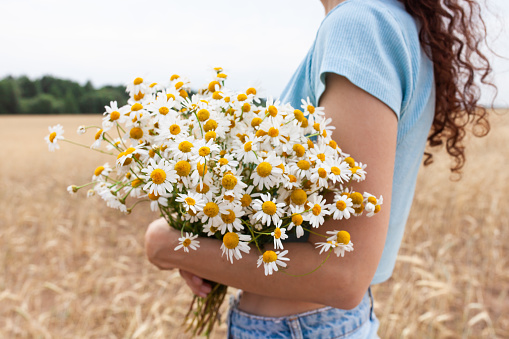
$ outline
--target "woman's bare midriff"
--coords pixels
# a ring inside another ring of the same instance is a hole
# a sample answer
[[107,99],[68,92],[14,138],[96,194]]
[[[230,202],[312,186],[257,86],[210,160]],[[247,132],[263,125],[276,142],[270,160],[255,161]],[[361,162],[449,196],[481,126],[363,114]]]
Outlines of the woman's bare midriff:
[[274,317],[279,317],[292,315],[309,311],[324,307],[324,305],[316,304],[314,303],[302,302],[263,296],[243,291],[238,308],[240,310],[250,314],[261,316]]

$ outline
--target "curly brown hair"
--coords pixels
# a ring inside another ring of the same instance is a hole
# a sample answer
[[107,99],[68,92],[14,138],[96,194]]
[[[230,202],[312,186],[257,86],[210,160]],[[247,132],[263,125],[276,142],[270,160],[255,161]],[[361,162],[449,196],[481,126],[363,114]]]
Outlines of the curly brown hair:
[[[428,140],[430,147],[440,146],[445,143],[447,152],[454,160],[450,170],[454,173],[459,173],[465,162],[465,158],[463,140],[466,136],[467,126],[471,125],[473,134],[477,136],[484,136],[489,132],[488,109],[478,104],[480,97],[480,89],[476,79],[479,78],[481,83],[496,87],[489,80],[492,70],[488,59],[481,51],[481,47],[486,44],[486,26],[481,14],[480,4],[473,0],[398,0],[404,4],[407,11],[422,24],[419,35],[421,44],[434,64],[434,72],[436,87],[436,97],[435,114]],[[426,151],[424,165],[430,165],[433,161],[433,155]]]

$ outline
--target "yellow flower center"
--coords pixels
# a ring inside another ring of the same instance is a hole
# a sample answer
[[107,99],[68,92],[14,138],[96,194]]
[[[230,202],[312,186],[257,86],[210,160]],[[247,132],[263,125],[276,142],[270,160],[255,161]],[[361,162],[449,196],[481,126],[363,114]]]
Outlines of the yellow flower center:
[[204,146],[200,148],[198,153],[199,153],[200,156],[204,157],[210,154],[210,148],[206,146]]
[[273,138],[277,137],[279,134],[279,130],[273,127],[271,127],[268,132],[268,135]]
[[319,168],[317,172],[318,172],[320,178],[325,178],[327,177],[327,173],[325,169],[321,168]]
[[178,148],[181,152],[186,153],[190,152],[193,145],[191,142],[187,141],[183,141],[179,144]]
[[301,189],[295,189],[291,194],[291,198],[292,202],[296,204],[296,205],[300,205],[304,204],[307,200],[307,195],[305,191]]
[[102,166],[100,166],[95,169],[94,174],[95,176],[99,176],[103,171],[105,168]]
[[294,146],[293,144],[293,149],[296,154],[297,157],[302,157],[305,153],[305,147],[300,144],[295,144]]
[[251,124],[251,125],[253,128],[259,126],[261,124],[262,120],[261,118],[257,117],[256,117],[252,119]]
[[151,174],[150,176],[152,180],[152,182],[158,185],[162,184],[166,179],[166,173],[164,170],[160,169],[154,169]]
[[238,246],[239,242],[239,235],[233,232],[228,232],[224,235],[223,239],[223,243],[227,249],[234,249]]
[[304,160],[299,160],[301,161],[297,162],[297,166],[302,170],[308,170],[310,167],[310,163],[308,161]]
[[182,160],[175,164],[175,169],[178,175],[182,177],[187,176],[189,175],[191,168],[191,166],[189,162]]
[[227,75],[223,73],[219,73],[216,75],[218,78],[225,79],[227,78]]
[[[124,166],[129,165],[131,163],[132,159],[128,157],[126,158],[125,158],[123,163],[120,165]],[[117,157],[117,159],[123,158],[122,157],[127,155],[127,153],[125,152],[120,152]]]
[[229,224],[233,223],[235,221],[236,217],[236,216],[233,210],[229,209],[227,210],[229,214],[225,214],[221,213],[221,218],[224,223]]
[[302,118],[301,124],[301,128],[307,128],[309,123],[307,118],[303,117],[305,118]]
[[170,77],[170,81],[172,81],[178,79],[180,76],[176,74],[174,74]]
[[257,137],[262,137],[266,135],[267,134],[264,130],[260,129],[255,133],[256,138]]
[[313,114],[315,111],[315,107],[311,105],[309,105],[308,104],[307,109],[310,114]]
[[357,166],[353,166],[355,167],[350,168],[351,173],[354,174],[360,169],[361,169],[361,168]]
[[271,104],[268,108],[268,113],[273,117],[277,116],[278,111],[276,107],[272,105]]
[[363,212],[365,206],[363,205],[365,204],[360,204],[359,206],[354,208],[355,213],[359,214]]
[[133,97],[135,101],[138,101],[144,98],[145,94],[141,92],[138,92],[136,95],[135,93]]
[[220,158],[218,161],[218,162],[220,166],[224,166],[228,164],[230,162],[225,158]]
[[205,123],[204,128],[205,132],[212,131],[210,130],[215,130],[218,126],[217,122],[214,120],[210,119]]
[[276,167],[281,169],[283,174],[284,172],[285,174],[285,168],[283,163],[281,163],[281,164],[276,166]]
[[222,92],[219,91],[215,91],[212,96],[213,99],[218,100],[222,99],[223,97]]
[[143,130],[141,128],[137,127],[133,127],[130,131],[130,137],[133,139],[138,140],[142,138],[143,136]]
[[314,123],[313,126],[314,130],[316,131],[320,131],[320,124],[318,123]]
[[179,125],[175,124],[174,124],[169,127],[170,134],[171,133],[173,135],[177,135],[179,134],[181,130]]
[[182,245],[185,247],[186,247],[190,246],[191,242],[191,240],[187,238],[183,241]]
[[206,165],[199,162],[198,161],[197,168],[198,172],[200,176],[202,176],[207,173],[208,169],[208,167]]
[[208,142],[210,139],[214,139],[215,140],[217,136],[215,131],[210,131],[206,132],[205,136],[205,140]]
[[346,231],[339,231],[337,234],[337,242],[340,243],[345,244],[345,245],[349,244],[350,240],[350,234]]
[[265,201],[262,205],[262,210],[265,214],[269,215],[273,215],[276,213],[277,209],[276,205],[274,202],[270,201]]
[[317,153],[317,158],[323,162],[325,161],[325,154],[323,153],[319,153],[318,155]]
[[167,101],[171,99],[175,100],[175,96],[173,94],[169,93],[170,94],[166,94],[167,100]]
[[235,197],[230,195],[225,195],[224,194],[223,199],[229,201],[231,204],[235,199]]
[[220,83],[217,81],[213,81],[209,83],[208,87],[208,91],[211,92],[215,92],[216,85],[220,87]]
[[154,150],[152,149],[150,149],[148,154],[150,154],[148,155],[152,158],[154,158],[154,157],[156,154]]
[[191,206],[194,206],[196,203],[195,199],[194,199],[190,197],[186,197],[185,200],[186,203]]
[[289,177],[288,175],[290,183],[294,183],[297,182],[297,178],[293,175],[290,174]]
[[316,216],[320,215],[321,211],[321,206],[319,204],[315,204],[312,209],[312,213]]
[[219,208],[217,204],[213,202],[208,202],[205,206],[203,210],[204,214],[209,217],[212,218],[218,215],[219,211]]
[[304,117],[303,112],[298,109],[295,109],[294,112],[295,119],[300,122],[302,121]]
[[135,179],[131,182],[131,186],[134,188],[138,187],[144,182],[140,179],[137,178]]
[[242,198],[240,199],[242,206],[243,207],[247,207],[251,205],[252,199],[250,195],[248,194],[244,194]]
[[140,103],[136,103],[131,106],[131,111],[138,111],[144,108],[143,107]]
[[196,190],[197,192],[202,194],[206,194],[209,190],[210,189],[208,185],[204,183],[202,183],[202,188],[200,188],[200,185],[197,185]]
[[341,211],[344,211],[347,206],[345,202],[342,200],[338,200],[336,203],[336,208]]
[[272,165],[270,163],[266,162],[262,162],[257,166],[256,170],[259,176],[264,177],[266,177],[271,174],[272,169]]
[[252,88],[248,88],[246,91],[247,96],[248,95],[253,94],[251,95],[256,95],[257,92],[256,89],[251,87]]
[[270,251],[266,251],[263,253],[263,257],[262,257],[264,262],[267,263],[275,262],[277,259],[277,254],[273,251],[272,251],[268,250]]
[[339,168],[335,166],[331,167],[331,172],[335,175],[340,175],[341,173],[341,172],[340,168]]
[[198,111],[197,116],[198,120],[202,122],[207,120],[210,116],[210,115],[209,111],[205,109],[202,109]]
[[[103,134],[103,130],[101,129],[96,132],[98,133],[96,133],[94,138],[96,139],[94,140],[99,140],[97,139],[101,138],[102,132]],[[54,131],[52,134],[55,133],[55,137],[56,137],[56,133]],[[51,135],[50,136],[50,141],[52,141]],[[54,137],[53,138],[54,140]]]
[[[49,136],[49,141],[52,143],[56,137],[57,135],[57,133],[56,132],[52,132]],[[97,138],[96,139],[97,141]]]
[[137,77],[133,82],[134,85],[138,85],[142,83],[143,81],[144,80],[140,77]]
[[242,109],[243,112],[249,112],[251,110],[251,106],[250,104],[246,102],[246,103],[243,104]]
[[374,213],[376,213],[380,212],[381,208],[381,206],[380,205],[376,205],[374,211]]
[[352,157],[348,157],[344,159],[345,162],[349,164],[350,167],[354,167],[355,165],[355,161]]
[[161,115],[165,115],[169,113],[169,108],[165,107],[161,107],[160,109],[159,107],[159,112]]
[[251,151],[252,149],[252,141],[250,141],[245,144],[244,145],[244,151],[247,152]]
[[175,85],[175,89],[178,90],[185,84],[181,81],[177,82]]
[[371,197],[368,197],[367,201],[370,203],[374,204],[375,206],[377,203],[377,199],[373,196],[369,196]]
[[278,239],[281,237],[281,233],[282,233],[280,228],[279,227],[275,229],[274,232],[274,236],[277,240]]
[[237,99],[239,102],[247,100],[247,95],[242,93],[243,94],[239,94],[237,97]]
[[309,139],[307,140],[308,148],[310,149],[314,148],[314,143]]
[[188,97],[188,93],[183,89],[182,88],[179,92],[179,94],[182,98],[186,98]]
[[114,111],[110,113],[110,120],[113,121],[118,120],[120,117],[120,113],[118,111]]
[[232,190],[237,184],[237,179],[234,175],[230,174],[226,174],[222,179],[222,185],[225,189],[230,190]]
[[149,193],[148,195],[149,199],[150,199],[154,201],[158,200],[159,199],[159,195],[158,194],[154,192],[155,193]]
[[294,224],[298,226],[302,224],[303,220],[303,217],[299,214],[297,214],[292,216],[292,221]]
[[361,193],[357,192],[354,192],[350,194],[350,198],[352,199],[352,203],[355,205],[361,204],[363,201],[363,197]]

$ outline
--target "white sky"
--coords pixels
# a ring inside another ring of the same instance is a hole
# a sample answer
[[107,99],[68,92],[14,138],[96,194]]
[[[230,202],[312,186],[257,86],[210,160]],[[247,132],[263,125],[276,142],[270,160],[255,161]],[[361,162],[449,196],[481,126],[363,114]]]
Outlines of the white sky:
[[[313,40],[325,12],[319,0],[262,0],[252,1],[218,0],[214,1],[156,0],[149,1],[67,0],[0,0],[0,44],[1,48],[0,77],[26,75],[32,79],[47,74],[84,83],[90,79],[95,86],[110,84],[123,84],[138,76],[157,82],[165,82],[173,73],[188,76],[195,88],[209,81],[211,67],[222,66],[230,77],[227,86],[233,89],[241,89],[253,83],[261,85],[267,95],[278,96],[305,55]],[[496,106],[509,106],[509,60],[493,59],[496,83],[500,87]],[[491,29],[498,37],[493,45],[498,53],[509,59],[509,35],[507,31],[499,33],[502,26],[493,16],[485,16]],[[509,0],[489,0],[492,10],[502,18],[509,18]],[[485,95],[485,103],[489,96]]]

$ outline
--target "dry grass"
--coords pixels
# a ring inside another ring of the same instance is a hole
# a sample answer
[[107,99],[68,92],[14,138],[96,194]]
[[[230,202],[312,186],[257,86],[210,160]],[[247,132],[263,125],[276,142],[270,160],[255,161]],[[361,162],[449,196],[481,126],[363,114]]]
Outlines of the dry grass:
[[[47,125],[63,123],[67,136],[72,136],[77,125],[83,123],[98,123],[98,116],[54,116],[50,117],[0,117],[0,134],[6,156],[0,163],[0,207],[0,338],[188,338],[179,326],[191,296],[176,273],[158,271],[145,260],[143,248],[143,236],[146,224],[156,216],[145,207],[137,208],[131,216],[123,216],[105,207],[100,200],[69,196],[66,190],[67,185],[84,181],[98,164],[106,160],[93,152],[66,144],[57,154],[49,153],[42,138],[47,134]],[[509,289],[509,213],[505,209],[509,188],[509,124],[506,117],[495,117],[495,125],[489,137],[473,142],[468,153],[469,158],[462,182],[449,182],[448,159],[441,155],[434,165],[421,171],[415,200],[393,279],[374,288],[377,314],[381,322],[379,334],[382,338],[480,338],[509,337],[509,304],[506,300]],[[224,325],[213,336],[221,339],[225,334]]]

